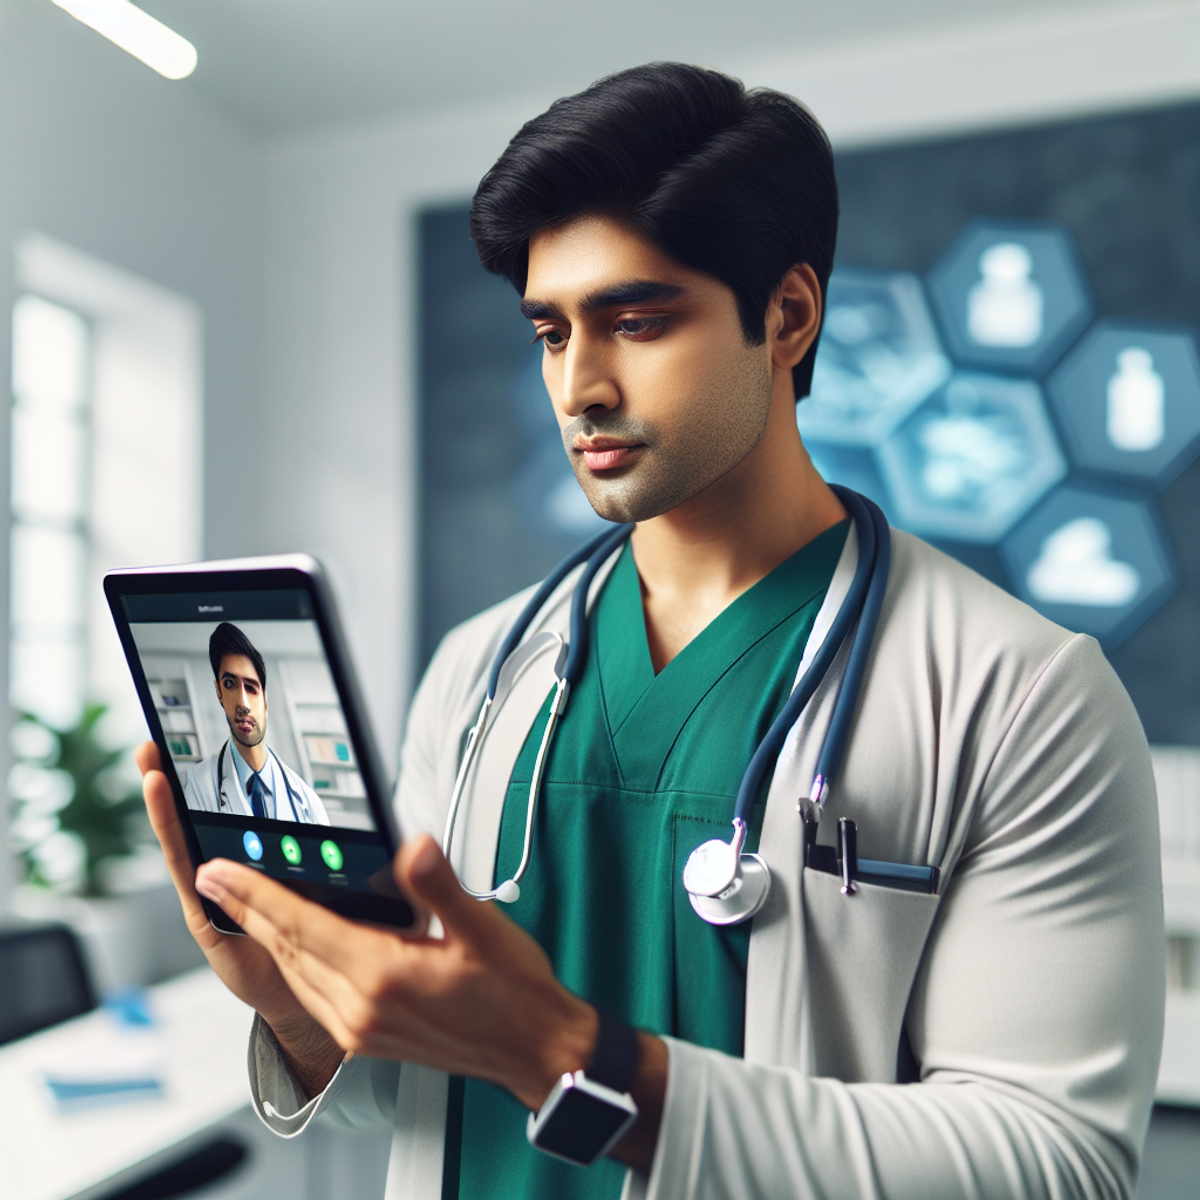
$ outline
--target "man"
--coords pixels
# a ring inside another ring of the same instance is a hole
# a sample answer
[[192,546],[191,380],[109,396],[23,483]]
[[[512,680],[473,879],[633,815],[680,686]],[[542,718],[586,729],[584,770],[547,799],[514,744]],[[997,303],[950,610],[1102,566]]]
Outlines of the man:
[[[543,349],[543,374],[579,483],[600,515],[637,526],[593,584],[586,659],[547,760],[521,897],[505,911],[465,894],[509,879],[522,852],[527,798],[575,579],[554,592],[521,643],[463,796],[452,866],[426,833],[440,833],[495,650],[529,597],[519,595],[447,635],[413,702],[400,777],[398,882],[439,919],[438,937],[405,937],[350,925],[231,862],[205,864],[194,885],[246,928],[249,939],[223,939],[206,927],[164,785],[151,769],[146,796],[196,936],[229,986],[258,1010],[250,1063],[256,1107],[272,1129],[291,1136],[322,1110],[350,1123],[394,1126],[389,1197],[1128,1196],[1132,1193],[1156,1074],[1163,998],[1163,945],[1155,801],[1147,747],[1129,700],[1092,640],[1067,633],[916,539],[894,532],[889,583],[842,770],[827,799],[818,840],[828,847],[840,816],[856,820],[862,857],[939,870],[937,895],[866,884],[845,896],[836,877],[805,867],[797,801],[807,794],[844,665],[841,658],[796,723],[750,819],[749,841],[772,870],[769,900],[750,925],[715,928],[693,914],[679,876],[692,849],[727,830],[745,763],[787,699],[807,644],[818,641],[858,551],[841,503],[815,472],[797,434],[793,403],[808,391],[836,232],[836,193],[829,147],[816,121],[792,100],[699,68],[660,63],[610,77],[525,125],[478,188],[471,223],[482,264],[512,280]],[[639,1115],[606,1159],[586,1170],[560,1163],[525,1143],[525,1116],[553,1108],[556,1080],[580,1070],[611,1078],[620,1059]]]
[[266,668],[262,656],[239,627],[224,621],[209,636],[209,654],[217,697],[229,727],[230,737],[215,754],[195,765],[184,779],[184,797],[190,809],[306,823],[330,824],[327,812],[313,789],[295,771],[285,765],[266,744],[267,720]]

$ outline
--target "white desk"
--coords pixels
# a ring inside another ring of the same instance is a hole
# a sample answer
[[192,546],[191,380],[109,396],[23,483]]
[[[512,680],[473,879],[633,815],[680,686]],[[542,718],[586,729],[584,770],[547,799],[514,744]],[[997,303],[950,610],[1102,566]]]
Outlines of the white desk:
[[163,1152],[247,1106],[249,1095],[245,1059],[251,1011],[232,996],[206,966],[148,990],[157,1025],[139,1036],[152,1040],[161,1065],[164,1095],[66,1114],[58,1112],[44,1078],[46,1067],[94,1054],[107,1041],[115,1044],[122,1035],[110,1013],[100,1010],[0,1048],[0,1197],[4,1200],[69,1200]]

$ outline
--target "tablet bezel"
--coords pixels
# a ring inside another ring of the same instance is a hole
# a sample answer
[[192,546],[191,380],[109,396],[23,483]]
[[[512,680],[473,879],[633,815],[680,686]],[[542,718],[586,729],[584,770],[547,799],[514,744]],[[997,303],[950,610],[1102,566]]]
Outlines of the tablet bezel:
[[[125,596],[212,592],[303,590],[310,598],[312,612],[339,699],[376,829],[390,861],[401,843],[390,801],[391,795],[328,581],[320,562],[308,555],[297,554],[156,567],[116,569],[105,574],[104,590],[144,714],[173,794],[194,867],[205,861],[144,670],[121,597]],[[413,910],[394,883],[390,869],[375,874],[379,892],[331,887],[271,876],[282,885],[345,916],[405,928],[414,924]],[[204,898],[205,909],[214,928],[224,933],[244,933],[218,906]]]

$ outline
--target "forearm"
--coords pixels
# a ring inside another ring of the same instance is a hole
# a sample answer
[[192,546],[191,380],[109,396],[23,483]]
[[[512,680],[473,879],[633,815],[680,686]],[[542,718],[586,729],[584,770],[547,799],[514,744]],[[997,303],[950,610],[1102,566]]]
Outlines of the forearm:
[[303,1010],[284,1016],[264,1017],[285,1059],[289,1070],[304,1092],[306,1099],[310,1099],[324,1090],[346,1057],[343,1050],[324,1028]]
[[666,1043],[660,1038],[643,1032],[639,1033],[640,1061],[630,1090],[638,1109],[637,1121],[609,1154],[618,1161],[644,1174],[649,1174],[655,1154],[666,1096],[669,1058]]

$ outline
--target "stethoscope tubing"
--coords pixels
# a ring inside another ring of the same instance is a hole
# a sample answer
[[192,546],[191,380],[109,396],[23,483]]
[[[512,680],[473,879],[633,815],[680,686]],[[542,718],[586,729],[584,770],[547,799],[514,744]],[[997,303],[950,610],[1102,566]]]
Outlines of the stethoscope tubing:
[[[851,584],[822,644],[747,765],[736,799],[734,818],[735,836],[745,831],[768,770],[773,768],[792,728],[826,676],[848,637],[852,640],[846,668],[836,685],[833,713],[818,753],[817,772],[809,798],[819,808],[825,798],[829,783],[840,767],[888,583],[890,564],[890,531],[883,513],[870,499],[837,484],[830,486],[853,519],[857,537],[857,562]],[[633,524],[602,531],[565,558],[537,588],[502,641],[491,666],[487,688],[477,720],[470,731],[451,796],[442,847],[448,858],[467,777],[488,729],[488,721],[505,662],[516,649],[550,597],[575,568],[585,566],[572,595],[566,662],[556,666],[557,684],[540,742],[529,791],[522,856],[516,872],[499,887],[480,892],[463,885],[469,895],[482,900],[498,899],[509,888],[508,899],[515,899],[531,858],[535,816],[545,764],[556,727],[564,712],[571,686],[578,681],[586,661],[588,606],[591,585],[602,566],[633,532]]]
[[839,772],[862,683],[883,604],[890,574],[891,540],[885,516],[873,501],[834,484],[834,489],[850,510],[863,509],[873,528],[875,547],[869,586],[854,633],[845,671],[838,683],[838,693],[830,723],[817,760],[817,803],[822,803],[835,776]]
[[[527,813],[521,860],[516,871],[505,883],[519,884],[531,860],[534,821],[544,767],[555,728],[564,711],[571,686],[581,676],[587,653],[587,605],[591,587],[597,573],[614,552],[632,533],[634,525],[627,524],[604,530],[562,560],[535,591],[505,637],[493,661],[489,676],[488,687],[477,719],[470,732],[453,788],[443,840],[443,853],[449,858],[466,779],[488,730],[488,719],[504,664],[513,653],[551,595],[574,569],[585,566],[572,595],[568,652],[561,670],[556,666],[557,683],[535,761],[527,801]],[[499,899],[500,887],[478,891],[463,884],[464,891],[478,900]]]
[[[852,490],[836,485],[830,485],[854,520],[857,539],[857,563],[850,587],[828,632],[805,674],[796,686],[751,758],[740,785],[733,818],[749,826],[751,813],[767,773],[774,765],[792,728],[824,679],[847,638],[853,635],[866,609],[866,604],[876,573],[877,526],[867,502]],[[847,706],[844,696],[856,701],[856,686],[846,691],[839,687],[833,719],[823,741],[819,762],[830,747],[830,734],[839,716]],[[845,740],[844,733],[837,746],[839,763]],[[855,646],[864,640],[855,636]],[[865,632],[873,633],[874,623]]]

